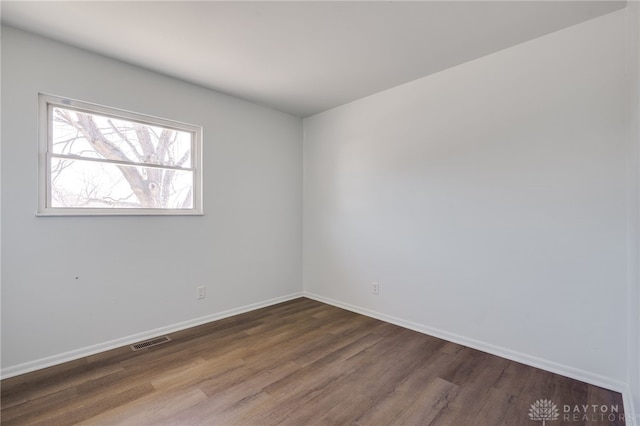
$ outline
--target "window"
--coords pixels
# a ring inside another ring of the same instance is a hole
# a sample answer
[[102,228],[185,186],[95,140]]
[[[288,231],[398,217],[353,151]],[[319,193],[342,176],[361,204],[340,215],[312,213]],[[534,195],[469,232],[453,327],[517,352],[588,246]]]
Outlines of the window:
[[40,94],[41,135],[39,215],[131,215],[202,214],[201,177],[201,127],[72,100]]

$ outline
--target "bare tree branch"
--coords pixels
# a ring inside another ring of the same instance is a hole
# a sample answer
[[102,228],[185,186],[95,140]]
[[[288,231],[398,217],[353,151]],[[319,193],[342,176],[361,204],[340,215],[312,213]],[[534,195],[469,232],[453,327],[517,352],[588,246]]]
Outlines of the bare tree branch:
[[136,155],[136,157],[139,161],[143,161],[143,154],[139,153],[137,148],[123,132],[114,125],[112,120],[110,119],[108,120],[107,120],[110,126],[123,141],[127,143],[127,145],[131,148],[132,152]]
[[[70,124],[77,128],[90,143],[98,153],[107,159],[112,159],[124,161],[129,161],[126,155],[116,146],[104,137],[97,127],[93,119],[92,115],[76,112],[77,121],[71,121]],[[125,166],[117,166],[128,181],[134,193],[140,202],[141,206],[148,207],[157,207],[154,199],[147,189],[147,184],[144,178],[140,173],[137,168]]]
[[[186,150],[176,162],[175,156],[180,148],[177,143],[179,131],[163,128],[159,132],[152,127],[137,123],[127,123],[123,125],[108,118],[78,111],[57,108],[53,118],[58,124],[62,138],[55,141],[56,145],[61,146],[64,153],[73,153],[95,158],[96,155],[105,159],[120,161],[127,163],[151,163],[159,165],[183,166],[190,157],[190,150]],[[105,186],[105,181],[84,180],[82,193],[73,192],[78,199],[73,205],[88,204],[118,205],[127,207],[136,205],[147,208],[158,208],[176,204],[176,197],[181,197],[174,187],[178,174],[176,170],[153,167],[120,165],[114,164],[107,167],[117,168],[127,183],[138,202],[129,201],[130,196],[125,197],[111,196],[122,181],[114,181],[110,188]],[[58,179],[66,168],[75,162],[60,161],[52,172],[54,180]],[[56,195],[61,203],[74,203],[70,197],[73,193],[65,194],[56,189]],[[192,203],[191,189],[180,205],[184,208]],[[71,145],[81,141],[82,145],[73,150]]]

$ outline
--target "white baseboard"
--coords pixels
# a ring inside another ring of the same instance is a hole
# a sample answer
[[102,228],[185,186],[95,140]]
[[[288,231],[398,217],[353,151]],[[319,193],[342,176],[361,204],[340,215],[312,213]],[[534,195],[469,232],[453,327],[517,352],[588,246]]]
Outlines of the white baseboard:
[[624,394],[629,392],[627,384],[590,372],[536,357],[484,342],[431,327],[409,321],[403,319],[360,307],[308,292],[303,292],[305,297],[377,319],[409,329],[491,354],[577,380]]
[[0,371],[0,378],[4,379],[60,364],[120,347],[125,346],[162,335],[179,331],[214,321],[273,305],[304,296],[302,292],[295,293],[247,305],[206,316],[139,333],[121,338],[40,359],[5,368]]
[[131,344],[161,335],[175,332],[294,299],[302,296],[396,325],[465,346],[528,365],[611,390],[622,393],[626,420],[626,424],[633,426],[640,426],[640,418],[636,417],[630,389],[626,383],[616,381],[600,375],[532,356],[519,352],[416,323],[412,322],[308,292],[300,292],[255,303],[194,319],[113,340],[99,344],[83,348],[5,368],[0,371],[0,377],[4,379],[41,369]]

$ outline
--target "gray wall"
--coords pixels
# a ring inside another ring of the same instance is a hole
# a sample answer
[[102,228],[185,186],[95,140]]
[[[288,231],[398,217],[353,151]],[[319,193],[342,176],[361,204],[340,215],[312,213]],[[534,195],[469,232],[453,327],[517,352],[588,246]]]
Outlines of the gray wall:
[[628,324],[629,346],[627,368],[628,366],[629,394],[635,408],[636,424],[640,425],[640,2],[635,1],[627,3],[627,46],[629,94],[629,116],[630,122],[629,133],[630,149],[629,163],[629,282],[627,302],[628,310]]
[[[302,128],[300,119],[9,28],[2,28],[2,366],[5,373],[60,360],[78,353],[105,348],[105,342],[122,343],[128,336],[139,337],[159,328],[190,324],[219,313],[263,303],[301,293]],[[201,125],[204,133],[204,217],[35,217],[37,202],[37,125],[38,91]],[[207,285],[207,299],[196,301],[196,286]]]
[[[304,170],[304,291],[319,298],[514,359],[622,390],[627,382],[627,204],[628,108],[625,54],[625,13],[624,9],[305,119]],[[380,295],[370,294],[370,281],[380,282]]]

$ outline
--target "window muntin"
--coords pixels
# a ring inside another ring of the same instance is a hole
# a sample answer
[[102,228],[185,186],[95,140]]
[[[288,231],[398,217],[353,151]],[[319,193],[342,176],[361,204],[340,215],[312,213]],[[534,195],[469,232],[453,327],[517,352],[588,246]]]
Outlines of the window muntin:
[[42,124],[41,184],[39,214],[44,215],[179,214],[202,214],[201,189],[201,131],[200,127],[96,105],[40,94],[40,109]]

